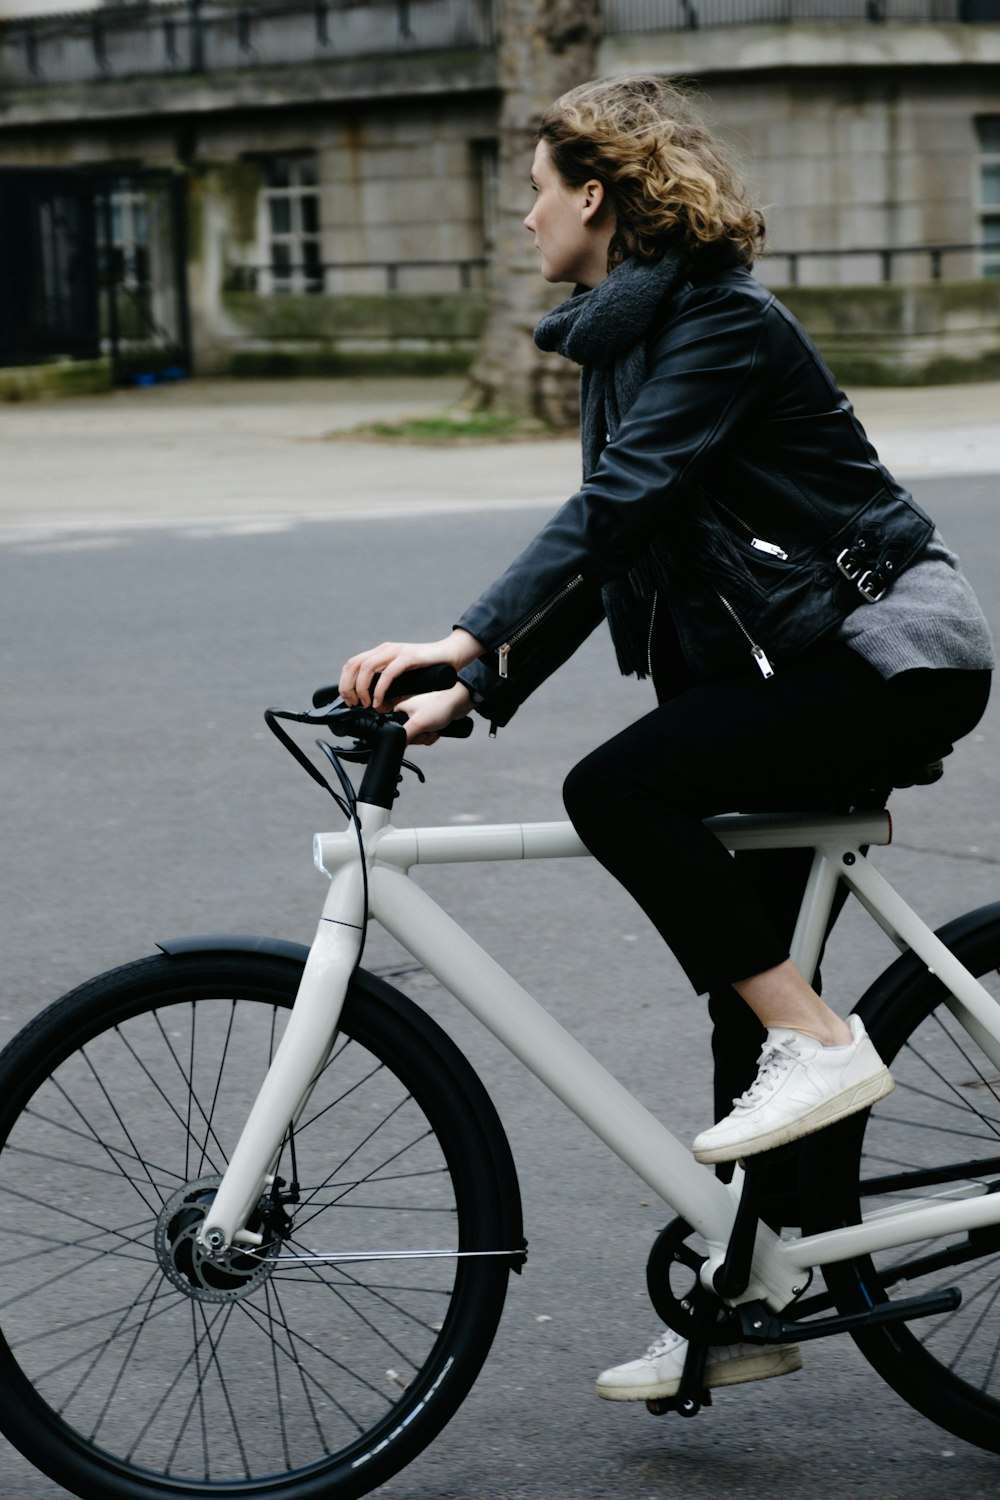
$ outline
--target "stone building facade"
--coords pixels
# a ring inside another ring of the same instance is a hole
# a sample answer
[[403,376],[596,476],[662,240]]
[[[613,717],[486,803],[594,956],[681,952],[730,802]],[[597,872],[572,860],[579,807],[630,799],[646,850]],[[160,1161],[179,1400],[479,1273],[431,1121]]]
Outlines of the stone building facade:
[[[99,169],[108,185],[108,235],[119,259],[149,271],[147,194],[155,172],[184,180],[184,239],[196,368],[206,371],[384,358],[460,363],[474,345],[488,279],[499,101],[494,38],[505,17],[502,0],[183,0],[132,0],[128,4],[0,19],[0,169]],[[600,73],[644,70],[689,79],[741,159],[768,217],[769,253],[759,268],[763,280],[813,301],[818,324],[839,306],[847,340],[852,318],[884,320],[883,355],[914,367],[939,355],[982,359],[1000,344],[1000,0],[846,0],[830,5],[801,0],[604,0]],[[21,12],[43,0],[0,0]],[[839,289],[839,298],[823,304],[822,289]]]

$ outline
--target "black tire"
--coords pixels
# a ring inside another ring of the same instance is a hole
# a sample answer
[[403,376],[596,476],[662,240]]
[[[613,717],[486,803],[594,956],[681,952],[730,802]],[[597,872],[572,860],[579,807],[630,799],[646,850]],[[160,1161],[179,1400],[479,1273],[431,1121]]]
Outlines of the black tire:
[[[857,1007],[880,1054],[891,1066],[897,1088],[870,1111],[812,1137],[803,1160],[802,1179],[807,1228],[818,1229],[858,1222],[863,1214],[938,1192],[970,1190],[1000,1192],[1000,1072],[956,1024],[946,1006],[944,985],[911,956],[905,956],[882,975]],[[840,1312],[855,1312],[896,1297],[909,1297],[952,1286],[962,1291],[958,1310],[867,1331],[855,1339],[866,1358],[903,1400],[950,1432],[989,1451],[1000,1452],[1000,1227],[949,1236],[825,1268],[825,1278]],[[1000,904],[993,904],[952,922],[938,935],[1000,1001]]]
[[[167,1496],[254,1496],[256,1500],[344,1500],[366,1493],[403,1467],[439,1432],[469,1390],[490,1347],[501,1313],[512,1256],[492,1255],[269,1266],[239,1256],[226,1274],[199,1265],[192,1235],[253,1100],[294,996],[302,966],[280,958],[230,954],[148,958],[95,979],[50,1006],[0,1056],[0,1423],[6,1435],[39,1469],[86,1500],[161,1500]],[[279,1176],[302,1184],[289,1237],[273,1239],[273,1254],[426,1250],[518,1251],[506,1238],[521,1221],[506,1140],[483,1087],[451,1041],[410,1000],[362,973],[351,987],[337,1044],[279,1166]]]

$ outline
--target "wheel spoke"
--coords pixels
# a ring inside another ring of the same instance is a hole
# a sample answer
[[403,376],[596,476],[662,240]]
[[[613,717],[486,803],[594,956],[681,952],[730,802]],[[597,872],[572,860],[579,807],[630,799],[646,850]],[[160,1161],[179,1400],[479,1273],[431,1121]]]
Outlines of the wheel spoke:
[[[157,1201],[162,1203],[162,1194],[160,1194],[147,1163],[136,1147],[128,1126],[125,1123],[111,1095],[105,1085],[86,1048],[82,1048],[81,1054],[106,1101],[113,1116],[134,1154],[134,1158],[142,1169],[149,1184],[153,1189]],[[134,1179],[129,1179],[136,1192],[143,1196],[138,1182]],[[63,1095],[76,1111],[77,1107],[69,1098],[62,1089]],[[117,1160],[109,1148],[105,1148],[110,1159]],[[105,1144],[95,1136],[101,1146]]]
[[[162,1085],[156,1071],[141,1058],[126,1036],[122,1037],[123,1043],[138,1067],[170,1112],[184,1126],[185,1156],[185,1168],[183,1180],[203,1175],[209,1141],[213,1141],[219,1151],[219,1161],[224,1165],[228,1161],[211,1125],[211,1112],[206,1114],[193,1087],[191,1074],[186,1073],[158,1015],[154,1012],[151,1019],[184,1084],[183,1108],[178,1107]],[[194,1109],[198,1111],[206,1128],[204,1137],[200,1144],[201,1154],[198,1169],[192,1172],[188,1153],[191,1145],[200,1145],[191,1128],[191,1115]],[[229,1037],[227,1033],[218,1067],[219,1080],[228,1055]],[[196,1013],[193,1007],[189,1042],[192,1054],[195,1046]],[[220,1170],[219,1162],[212,1162],[212,1170]],[[234,1010],[230,1017],[231,1028]]]
[[[91,1343],[79,1349],[74,1349],[57,1363],[37,1370],[35,1378],[39,1387],[49,1385],[57,1375],[61,1375],[73,1369],[81,1362],[108,1346],[110,1337],[105,1333]],[[145,1313],[142,1320],[147,1326],[155,1318],[171,1312],[179,1300],[170,1288],[157,1291],[156,1298],[160,1305],[154,1314]],[[61,1325],[51,1327],[51,1336],[56,1337],[73,1331],[71,1327]],[[118,1330],[118,1337],[129,1337],[133,1330],[132,1325],[122,1325]],[[19,1342],[13,1346],[20,1352],[27,1340]]]
[[[155,1287],[161,1278],[154,1272],[147,1282],[139,1299],[123,1311],[122,1319],[117,1326],[112,1328],[105,1343],[96,1354],[90,1365],[77,1379],[77,1391],[90,1379],[100,1362],[108,1356],[113,1342],[121,1335],[127,1316],[133,1312],[139,1303],[143,1304],[140,1318],[134,1327],[119,1367],[114,1375],[103,1405],[98,1412],[89,1435],[93,1441],[99,1431],[104,1418],[113,1405],[125,1373],[148,1322],[149,1313],[157,1294]],[[72,1403],[74,1390],[64,1407],[64,1412]]]
[[[337,1205],[351,1193],[375,1180],[384,1167],[397,1161],[405,1154],[417,1148],[430,1137],[431,1132],[424,1131],[407,1141],[360,1179],[343,1188],[325,1208]],[[358,1145],[347,1160],[356,1155],[376,1137],[410,1100],[402,1100]],[[330,1187],[334,1174],[324,1180],[302,1204],[306,1206],[315,1194]],[[301,1227],[305,1227],[317,1214],[313,1214],[299,1220]]]
[[[185,1176],[155,1161],[146,1160],[141,1161],[131,1152],[124,1151],[120,1146],[102,1142],[102,1150],[113,1153],[114,1167],[108,1167],[99,1160],[91,1161],[72,1159],[61,1153],[22,1146],[10,1145],[8,1149],[39,1160],[71,1167],[75,1170],[108,1175],[130,1181],[136,1188],[139,1180],[148,1180],[148,1173],[154,1172],[166,1179],[171,1179],[170,1183],[153,1183],[161,1193],[169,1193],[178,1182],[186,1180]],[[64,1122],[37,1111],[27,1111],[60,1133],[82,1136],[93,1144],[93,1133],[75,1132]],[[142,1167],[142,1178],[136,1180],[125,1166],[130,1161]]]
[[390,1404],[382,1391],[365,1377],[321,1347],[300,1329],[294,1331],[285,1326],[288,1336],[287,1344],[279,1339],[271,1314],[244,1303],[240,1310],[258,1329],[267,1333],[276,1356],[280,1354],[301,1371],[312,1390],[347,1420],[357,1434],[364,1432],[364,1423],[352,1414],[330,1384],[321,1379],[316,1365],[308,1369],[302,1362],[301,1355],[312,1356],[320,1368],[329,1367],[323,1372],[330,1377],[341,1374],[386,1405]]
[[346,1274],[338,1282],[325,1281],[326,1289],[339,1300],[342,1305],[373,1334],[379,1345],[383,1345],[411,1368],[416,1368],[416,1364],[411,1355],[404,1351],[400,1343],[386,1332],[349,1296],[348,1292],[356,1292],[401,1316],[406,1322],[414,1324],[423,1332],[432,1333],[436,1331],[433,1324],[424,1319],[416,1317],[396,1300],[372,1288],[350,1274]]

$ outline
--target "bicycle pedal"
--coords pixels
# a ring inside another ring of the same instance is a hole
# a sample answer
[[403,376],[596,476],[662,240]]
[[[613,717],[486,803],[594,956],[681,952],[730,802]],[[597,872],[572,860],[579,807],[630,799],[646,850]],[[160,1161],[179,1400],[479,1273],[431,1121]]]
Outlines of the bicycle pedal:
[[704,1407],[710,1407],[712,1403],[711,1392],[706,1388],[697,1399],[688,1397],[683,1399],[678,1395],[670,1397],[648,1399],[645,1403],[646,1408],[652,1415],[661,1416],[673,1412],[689,1417],[696,1415]]

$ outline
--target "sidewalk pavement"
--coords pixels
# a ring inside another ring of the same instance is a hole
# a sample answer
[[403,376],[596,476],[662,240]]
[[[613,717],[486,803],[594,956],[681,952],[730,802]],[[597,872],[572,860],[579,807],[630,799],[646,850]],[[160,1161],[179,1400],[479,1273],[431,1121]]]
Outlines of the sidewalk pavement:
[[[352,440],[342,435],[363,422],[441,412],[461,396],[460,379],[410,380],[203,381],[116,391],[108,396],[0,405],[0,540],[24,542],[97,531],[158,527],[263,531],[297,520],[457,511],[487,507],[550,507],[558,505],[579,483],[579,446],[574,436],[518,442],[432,446]],[[885,464],[900,477],[1000,472],[1000,382],[927,388],[856,390],[851,397]]]

